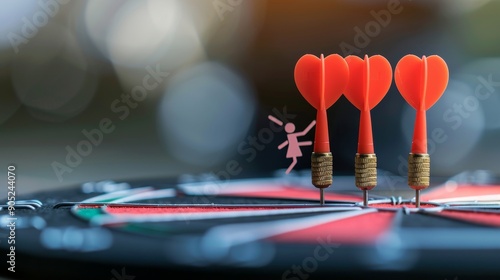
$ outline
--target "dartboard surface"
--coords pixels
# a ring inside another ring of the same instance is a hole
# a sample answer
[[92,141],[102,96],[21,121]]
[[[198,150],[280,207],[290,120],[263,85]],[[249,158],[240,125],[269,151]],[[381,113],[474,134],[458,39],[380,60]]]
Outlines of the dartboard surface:
[[[317,190],[310,186],[310,176],[303,176],[250,178],[225,182],[184,177],[175,179],[156,180],[88,182],[63,191],[38,193],[18,199],[16,212],[17,218],[15,262],[17,276],[23,279],[111,279],[198,278],[327,279],[360,278],[369,274],[374,278],[394,279],[411,278],[460,279],[492,277],[499,274],[500,238],[500,206],[498,196],[500,185],[491,184],[449,183],[434,187],[423,193],[421,208],[416,209],[413,201],[396,196],[386,197],[372,195],[368,207],[364,207],[358,190],[352,187],[352,177],[339,177],[334,188],[325,193],[326,205],[320,206],[317,200]],[[8,254],[10,244],[1,242],[2,254]],[[8,225],[8,216],[2,206],[2,223]],[[8,227],[2,226],[1,235],[8,236]]]

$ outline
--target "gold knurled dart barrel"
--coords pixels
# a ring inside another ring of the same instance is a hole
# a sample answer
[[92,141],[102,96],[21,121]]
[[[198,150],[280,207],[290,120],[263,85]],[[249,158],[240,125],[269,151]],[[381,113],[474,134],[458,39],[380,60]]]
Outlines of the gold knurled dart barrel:
[[416,206],[420,208],[420,190],[427,188],[430,184],[430,158],[429,154],[416,154],[410,153],[408,159],[408,184],[412,189],[416,190]]
[[361,189],[365,189],[370,190],[376,186],[377,182],[377,159],[375,154],[361,154],[357,153],[355,157],[355,182],[357,187]]
[[357,153],[355,157],[355,183],[357,187],[363,191],[364,201],[364,205],[368,207],[368,198],[367,191],[373,189],[377,184],[377,159],[375,154],[361,154]]
[[324,203],[324,188],[328,187],[332,184],[333,178],[333,157],[331,153],[317,153],[313,152],[311,156],[311,172],[312,184],[316,187],[320,189],[320,201],[323,206]]

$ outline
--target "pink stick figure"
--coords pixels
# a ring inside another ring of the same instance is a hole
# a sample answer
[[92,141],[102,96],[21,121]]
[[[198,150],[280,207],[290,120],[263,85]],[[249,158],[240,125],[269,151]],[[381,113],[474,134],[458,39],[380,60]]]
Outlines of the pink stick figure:
[[[287,151],[286,158],[292,158],[292,162],[286,171],[286,174],[289,174],[297,162],[297,158],[302,156],[302,154],[300,146],[307,146],[312,145],[312,141],[299,142],[297,138],[306,135],[312,128],[315,125],[316,121],[312,121],[306,129],[301,132],[295,132],[294,134],[295,129],[295,125],[292,123],[287,123],[285,126],[285,130],[287,133],[287,140],[278,146],[279,151],[288,145],[288,149]],[[274,117],[270,115],[269,119],[282,127],[283,123]]]

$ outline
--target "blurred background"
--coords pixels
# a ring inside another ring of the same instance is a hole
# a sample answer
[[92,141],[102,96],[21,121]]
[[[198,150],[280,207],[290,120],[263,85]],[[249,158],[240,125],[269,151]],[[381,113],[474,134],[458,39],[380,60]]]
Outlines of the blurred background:
[[[447,61],[450,71],[449,86],[440,101],[428,111],[429,151],[432,157],[432,176],[451,176],[466,170],[484,169],[499,174],[500,104],[500,1],[480,0],[411,1],[407,0],[271,0],[129,0],[86,1],[52,0],[28,1],[4,0],[0,13],[0,162],[5,172],[0,172],[0,182],[6,182],[6,168],[11,163],[17,167],[17,193],[58,188],[88,181],[175,176],[182,174],[213,173],[221,177],[257,176],[288,167],[291,160],[286,158],[286,149],[278,150],[277,146],[286,140],[286,133],[278,127],[269,125],[268,114],[295,123],[298,131],[304,129],[315,117],[315,111],[297,91],[293,78],[294,65],[303,54],[384,55],[394,67],[401,57],[411,53],[418,56],[438,54]],[[410,147],[415,112],[405,102],[393,84],[387,96],[372,112],[375,146],[380,167],[393,174],[406,176],[406,160]],[[353,163],[357,145],[359,112],[343,97],[328,111],[331,141],[336,174],[353,174]],[[295,171],[308,168],[311,147],[305,147]],[[313,131],[300,140],[313,140]],[[5,187],[0,191],[2,198],[8,191]]]

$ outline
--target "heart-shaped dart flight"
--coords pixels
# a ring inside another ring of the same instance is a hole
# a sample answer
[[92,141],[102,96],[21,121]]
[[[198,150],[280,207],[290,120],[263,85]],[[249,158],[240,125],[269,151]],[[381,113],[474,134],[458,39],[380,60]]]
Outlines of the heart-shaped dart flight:
[[361,111],[358,144],[358,154],[373,154],[374,152],[371,121],[370,110],[374,108],[384,97],[387,93],[390,87],[392,80],[392,69],[390,64],[387,59],[380,55],[375,55],[371,57],[365,55],[364,59],[352,55],[345,58],[349,68],[349,82],[345,90],[344,94],[351,103]]
[[417,112],[412,145],[412,153],[417,154],[427,154],[427,148],[426,110],[433,106],[443,94],[447,86],[449,77],[449,71],[446,63],[441,57],[434,55],[427,57],[423,55],[422,59],[414,55],[407,55],[400,60],[397,65],[395,71],[395,81],[398,89],[403,97]]
[[313,107],[317,109],[316,132],[314,146],[314,152],[325,153],[330,151],[326,110],[334,104],[339,99],[347,84],[349,76],[348,66],[343,58],[337,54],[330,55],[325,58],[322,54],[320,58],[310,54],[306,54],[299,59],[295,67],[294,74],[295,84],[302,95]]

